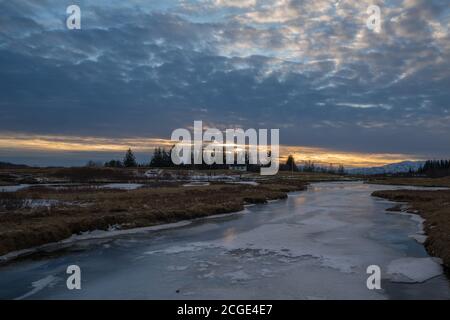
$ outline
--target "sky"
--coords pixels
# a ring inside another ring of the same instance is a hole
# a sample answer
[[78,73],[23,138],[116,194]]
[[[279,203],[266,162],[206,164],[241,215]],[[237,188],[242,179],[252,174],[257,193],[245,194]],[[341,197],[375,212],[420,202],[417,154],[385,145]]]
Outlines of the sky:
[[[0,161],[42,165],[81,165],[91,159],[101,161],[122,156],[128,147],[135,149],[139,160],[148,161],[152,149],[157,145],[169,146],[172,131],[178,128],[191,128],[194,120],[202,120],[206,126],[221,129],[232,128],[279,129],[283,154],[293,153],[297,159],[357,166],[380,165],[399,161],[450,157],[450,8],[448,0],[209,0],[138,0],[122,1],[0,0]],[[74,3],[81,8],[81,30],[68,30],[66,8]],[[366,11],[370,5],[379,5],[381,21],[379,33],[369,29],[366,23],[371,14]]]

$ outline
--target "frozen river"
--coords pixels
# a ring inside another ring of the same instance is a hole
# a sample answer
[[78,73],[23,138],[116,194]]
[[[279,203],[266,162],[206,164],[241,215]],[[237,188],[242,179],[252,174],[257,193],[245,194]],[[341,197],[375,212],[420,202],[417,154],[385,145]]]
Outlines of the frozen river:
[[[14,262],[0,267],[0,298],[65,299],[115,298],[134,299],[375,299],[401,298],[448,299],[450,295],[449,283],[438,263],[427,254],[422,245],[417,242],[420,222],[409,216],[384,211],[393,204],[387,201],[371,197],[372,191],[397,187],[368,185],[356,182],[320,183],[311,185],[308,191],[291,194],[287,200],[249,207],[242,213],[204,219],[166,229],[110,234],[95,233],[83,240],[61,244],[37,257]],[[66,286],[66,267],[74,264],[81,268],[82,290],[69,291]],[[382,272],[382,290],[367,290],[366,282],[368,275],[365,270],[371,265],[378,265]]]

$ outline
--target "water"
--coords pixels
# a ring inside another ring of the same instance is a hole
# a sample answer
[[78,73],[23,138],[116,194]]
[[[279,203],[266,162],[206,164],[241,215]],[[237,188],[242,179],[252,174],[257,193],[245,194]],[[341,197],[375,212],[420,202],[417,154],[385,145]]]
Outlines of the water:
[[[410,237],[419,232],[418,221],[404,215],[384,212],[392,203],[369,196],[374,190],[398,188],[396,187],[367,185],[353,182],[312,184],[308,191],[291,194],[287,200],[249,207],[242,213],[198,220],[175,228],[104,236],[59,245],[36,258],[14,262],[0,268],[0,298],[65,299],[115,298],[126,299],[386,299],[448,299],[450,295],[449,284],[439,264],[430,258],[422,246]],[[82,291],[69,291],[66,287],[66,267],[72,264],[79,265],[82,271]],[[366,270],[369,265],[379,265],[382,271],[382,290],[368,291],[366,284],[367,277]]]

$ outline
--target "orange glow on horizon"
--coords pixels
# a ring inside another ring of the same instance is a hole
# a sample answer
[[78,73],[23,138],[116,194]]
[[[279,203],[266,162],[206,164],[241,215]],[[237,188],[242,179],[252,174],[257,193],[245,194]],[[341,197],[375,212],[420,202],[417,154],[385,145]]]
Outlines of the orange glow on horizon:
[[[2,134],[0,137],[0,149],[25,152],[46,152],[53,153],[76,152],[123,152],[129,148],[136,152],[146,152],[151,153],[155,147],[162,147],[169,148],[175,143],[167,139],[155,138],[118,138],[118,139],[94,137],[60,136],[44,135],[8,134]],[[423,160],[410,155],[402,154],[348,152],[317,147],[293,146],[288,146],[280,145],[280,160],[282,164],[285,161],[288,155],[293,155],[297,163],[300,164],[305,161],[313,161],[315,164],[326,165],[332,164],[336,166],[341,164],[347,167],[362,167],[381,166],[386,164],[408,160]]]

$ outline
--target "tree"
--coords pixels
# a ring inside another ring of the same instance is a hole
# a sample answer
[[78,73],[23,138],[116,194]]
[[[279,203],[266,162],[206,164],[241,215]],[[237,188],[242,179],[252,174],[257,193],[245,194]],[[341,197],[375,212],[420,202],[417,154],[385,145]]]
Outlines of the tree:
[[106,167],[113,168],[118,168],[123,167],[123,165],[121,161],[119,160],[111,160],[107,162],[103,165]]
[[315,172],[316,170],[315,164],[311,161],[306,161],[304,166],[303,168],[303,172]]
[[152,160],[151,159],[150,166],[153,167],[162,167],[163,165],[164,160],[163,157],[163,153],[162,149],[158,147],[154,149]]
[[438,177],[449,176],[450,174],[450,160],[429,160],[427,161],[426,161],[422,168],[418,170],[418,174],[423,174],[432,177]]
[[125,156],[123,161],[123,165],[128,168],[131,167],[137,167],[137,164],[136,159],[131,149],[128,149],[128,150]]
[[162,157],[163,167],[171,167],[172,165],[171,152],[166,152],[166,151],[164,148],[162,151]]
[[289,155],[287,160],[286,163],[287,170],[294,172],[295,172],[299,171],[297,165],[296,165],[294,157],[291,155]]
[[151,167],[161,167],[159,168],[173,167],[174,165],[171,158],[171,154],[172,150],[174,147],[171,148],[169,152],[168,152],[163,148],[158,148],[155,148],[153,154],[150,164]]

